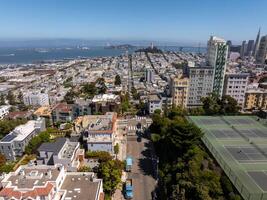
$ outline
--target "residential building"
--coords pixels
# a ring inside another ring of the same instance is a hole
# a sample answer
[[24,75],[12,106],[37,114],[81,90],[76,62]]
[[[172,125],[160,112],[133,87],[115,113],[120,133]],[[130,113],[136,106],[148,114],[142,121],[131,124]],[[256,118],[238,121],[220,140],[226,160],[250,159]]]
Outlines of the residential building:
[[74,130],[77,133],[82,135],[85,146],[87,150],[94,151],[106,151],[112,154],[113,154],[114,139],[114,135],[116,130],[117,118],[117,113],[113,112],[108,112],[104,115],[90,115],[78,117],[75,121],[75,125]]
[[92,100],[88,99],[83,99],[79,98],[81,99],[76,99],[72,109],[74,118],[78,117],[79,116],[90,115],[92,114],[92,110],[91,106]]
[[249,74],[247,73],[233,73],[231,74],[226,74],[225,77],[224,90],[223,94],[226,95],[228,95],[235,99],[238,102],[239,106],[243,107],[245,96],[245,94],[247,87],[249,79]]
[[222,39],[214,36],[211,36],[209,42],[208,40],[207,60],[208,65],[215,69],[214,70],[213,90],[213,92],[221,97],[223,92],[224,77],[226,69],[226,63],[227,59],[228,47],[225,40]]
[[145,72],[145,79],[147,83],[153,83],[154,81],[154,73],[153,69],[149,68],[147,68]]
[[49,165],[62,164],[68,172],[69,171],[76,171],[81,167],[81,163],[84,159],[84,149],[80,149],[79,146],[79,142],[73,142],[68,139],[69,138],[57,138],[55,142],[45,143],[42,144],[38,149],[38,154],[37,163],[40,165]]
[[190,67],[188,76],[189,78],[188,86],[187,99],[187,107],[194,107],[201,106],[202,104],[201,99],[202,97],[206,97],[212,93],[213,89],[214,72],[214,68],[209,66],[197,66],[193,67]]
[[148,105],[149,109],[148,109],[150,114],[152,114],[156,111],[154,110],[158,110],[162,111],[162,102],[160,96],[161,95],[156,94],[153,94],[149,95],[148,101]]
[[39,117],[40,117],[48,119],[51,119],[52,118],[52,114],[51,107],[49,106],[44,106],[40,107],[32,114],[38,118]]
[[49,105],[49,98],[47,93],[42,93],[38,91],[35,91],[31,92],[23,93],[23,100],[25,105],[41,106],[45,106]]
[[262,37],[261,38],[260,42],[259,47],[256,58],[257,63],[262,64],[264,64],[266,59],[267,59],[267,35]]
[[62,102],[64,103],[59,103],[55,105],[52,109],[52,119],[53,123],[64,122],[69,122],[73,120],[74,119],[72,109],[72,105],[70,105],[66,103]]
[[3,119],[7,114],[8,116],[9,111],[11,107],[10,105],[3,105],[1,106],[0,107],[0,119]]
[[39,133],[45,130],[45,121],[43,118],[39,118],[36,120],[31,120],[26,123],[27,124],[17,126],[16,128],[3,138],[1,139],[0,144],[0,152],[5,156],[7,160],[12,160],[12,161],[16,160],[17,155],[18,156],[22,156],[24,152],[25,148],[31,139]]
[[95,95],[90,106],[91,106],[92,112],[93,113],[100,113],[113,112],[117,112],[119,111],[119,107],[121,102],[120,96],[119,95],[111,94],[98,94],[100,95]]
[[53,166],[41,165],[33,165],[25,166],[27,165],[22,165],[16,169],[16,171],[8,173],[4,177],[1,181],[1,185],[3,186],[0,191],[0,199],[3,200],[9,199],[16,200],[26,199],[45,200],[66,200],[77,199],[84,200],[82,199],[93,200],[103,200],[104,198],[103,188],[102,184],[102,180],[95,178],[95,173],[77,172],[66,172],[63,165],[57,164]]
[[172,84],[171,82],[172,92],[172,98],[173,105],[177,106],[181,106],[182,108],[186,108],[187,106],[187,99],[188,91],[189,81],[188,77],[184,76],[180,74],[180,75],[177,76],[172,78]]
[[266,110],[267,108],[267,90],[265,89],[259,88],[257,89],[251,89],[246,91],[245,95],[244,110],[250,110],[259,109]]

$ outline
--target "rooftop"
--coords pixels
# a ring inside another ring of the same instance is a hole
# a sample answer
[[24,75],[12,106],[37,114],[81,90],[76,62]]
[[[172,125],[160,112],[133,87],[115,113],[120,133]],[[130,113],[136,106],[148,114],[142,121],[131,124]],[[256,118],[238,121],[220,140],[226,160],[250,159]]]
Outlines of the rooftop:
[[51,116],[51,108],[48,106],[41,106],[43,107],[39,107],[34,113],[34,115],[41,116]]
[[98,179],[94,179],[91,174],[76,174],[72,173],[74,174],[68,174],[65,179],[62,185],[61,190],[67,190],[65,198],[65,200],[78,199],[82,200],[85,199],[89,200],[93,200],[97,199],[97,195],[100,195],[100,190],[102,182],[102,181]]
[[2,139],[1,142],[9,142],[13,140],[20,141],[22,141],[30,134],[36,129],[38,121],[40,121],[43,119],[39,119],[37,120],[31,120],[29,121],[25,124],[17,126],[17,127]]
[[103,102],[108,102],[112,101],[113,102],[118,99],[119,99],[119,95],[111,94],[98,94],[100,95],[95,95],[93,99],[92,98],[92,102],[100,102],[105,101]]
[[115,122],[117,117],[117,113],[113,112],[108,112],[104,115],[88,115],[80,117],[75,121],[76,125],[79,125],[83,128],[90,131],[108,131],[113,132]]

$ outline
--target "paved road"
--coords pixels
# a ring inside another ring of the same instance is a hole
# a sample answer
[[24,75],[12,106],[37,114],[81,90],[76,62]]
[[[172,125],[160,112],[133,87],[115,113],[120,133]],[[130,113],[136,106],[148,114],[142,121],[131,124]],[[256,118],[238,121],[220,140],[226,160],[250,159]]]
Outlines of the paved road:
[[142,139],[141,143],[137,141],[137,136],[127,136],[127,155],[131,155],[133,157],[134,161],[133,165],[132,172],[128,174],[128,177],[133,179],[134,195],[134,196],[133,200],[151,200],[152,198],[151,194],[154,189],[155,189],[156,183],[155,179],[152,177],[155,176],[155,164],[154,166],[152,165],[156,163],[152,163],[151,156],[151,144],[148,139],[142,138]]

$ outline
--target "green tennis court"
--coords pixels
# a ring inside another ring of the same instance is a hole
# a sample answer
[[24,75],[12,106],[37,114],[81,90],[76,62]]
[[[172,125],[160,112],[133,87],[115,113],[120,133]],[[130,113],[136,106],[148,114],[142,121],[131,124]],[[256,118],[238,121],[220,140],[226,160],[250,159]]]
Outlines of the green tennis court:
[[204,135],[202,139],[204,143],[210,151],[245,200],[267,200],[267,126],[256,120],[258,118],[247,116],[190,116],[189,119],[204,131]]

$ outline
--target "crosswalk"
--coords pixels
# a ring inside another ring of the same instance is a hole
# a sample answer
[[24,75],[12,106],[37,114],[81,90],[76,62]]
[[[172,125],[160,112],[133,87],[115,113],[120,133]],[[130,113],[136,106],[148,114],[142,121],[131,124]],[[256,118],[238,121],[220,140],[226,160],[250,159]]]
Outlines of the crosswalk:
[[146,119],[146,117],[137,116],[135,117],[137,121],[140,121]]
[[137,129],[137,127],[135,126],[128,126],[128,131],[136,131]]

